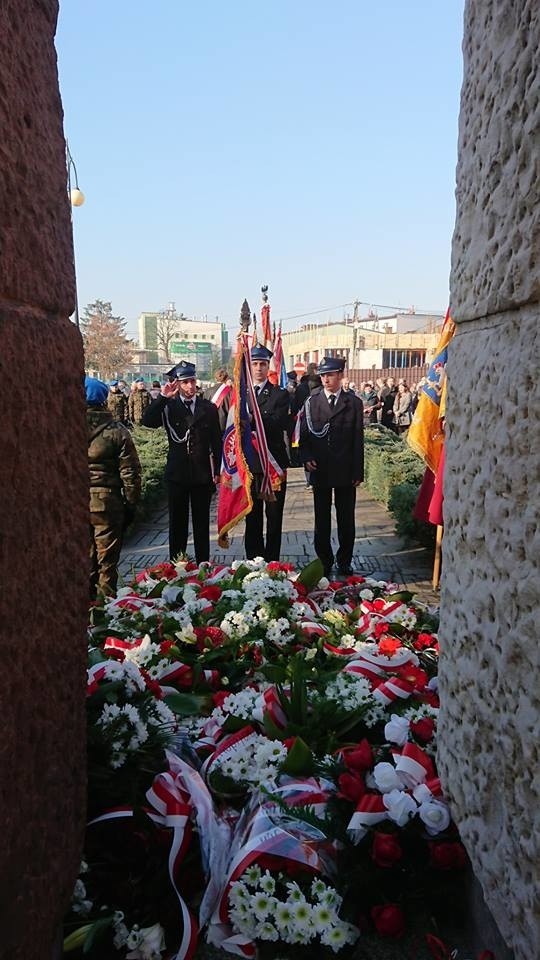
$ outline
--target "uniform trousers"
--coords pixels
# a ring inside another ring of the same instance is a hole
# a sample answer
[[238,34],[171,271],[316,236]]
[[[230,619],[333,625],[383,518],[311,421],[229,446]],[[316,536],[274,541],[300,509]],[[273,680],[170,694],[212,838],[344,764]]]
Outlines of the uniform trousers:
[[185,554],[187,549],[189,526],[189,510],[191,505],[191,511],[195,556],[196,562],[209,561],[210,555],[209,518],[211,497],[215,489],[214,484],[186,485],[169,480],[168,486],[169,520],[169,549],[171,561]]
[[331,541],[331,518],[332,496],[333,490],[337,524],[337,533],[339,546],[336,557],[338,566],[347,566],[351,564],[355,539],[355,516],[356,488],[352,483],[346,486],[332,487],[313,485],[315,525],[314,536],[314,544],[315,552],[322,562],[325,570],[329,570],[333,565],[334,557]]
[[[251,490],[253,501],[253,507],[250,513],[246,516],[244,544],[247,559],[253,559],[257,557],[263,557],[266,562],[278,561],[280,556],[283,514],[286,490],[286,482],[282,483],[280,490],[275,492],[275,501],[264,501],[257,497],[255,485],[253,481]],[[266,545],[263,531],[264,519],[264,512],[266,516]]]
[[91,509],[90,516],[90,598],[94,599],[98,590],[106,596],[116,596],[118,576],[118,566],[122,544],[124,520],[124,506],[120,497],[116,497],[111,494],[107,502],[107,508],[98,512]]

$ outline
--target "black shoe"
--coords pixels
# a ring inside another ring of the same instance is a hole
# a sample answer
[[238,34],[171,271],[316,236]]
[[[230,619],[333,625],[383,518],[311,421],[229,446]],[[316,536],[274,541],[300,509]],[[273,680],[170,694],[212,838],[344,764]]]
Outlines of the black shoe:
[[338,570],[341,575],[346,576],[351,576],[353,573],[353,567],[349,564],[342,564],[338,566]]
[[329,565],[324,565],[323,570],[323,574],[327,579],[331,577],[332,570],[333,568],[333,564]]

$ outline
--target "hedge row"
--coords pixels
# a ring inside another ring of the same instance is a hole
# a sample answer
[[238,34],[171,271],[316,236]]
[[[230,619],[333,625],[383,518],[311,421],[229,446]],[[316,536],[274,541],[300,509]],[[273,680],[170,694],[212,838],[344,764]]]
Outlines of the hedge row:
[[142,468],[142,486],[141,497],[137,513],[137,519],[143,519],[163,499],[165,492],[164,474],[168,448],[168,440],[163,429],[150,429],[142,426],[135,426],[133,435]]
[[373,497],[384,504],[395,518],[397,534],[407,541],[417,541],[428,547],[433,546],[435,538],[435,528],[432,524],[423,523],[414,519],[412,513],[424,473],[424,464],[399,435],[381,425],[371,425],[365,429],[365,485]]

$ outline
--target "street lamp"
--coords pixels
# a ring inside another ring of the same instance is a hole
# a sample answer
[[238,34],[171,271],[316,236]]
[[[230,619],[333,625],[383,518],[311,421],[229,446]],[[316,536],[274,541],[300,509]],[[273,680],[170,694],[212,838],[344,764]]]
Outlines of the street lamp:
[[[83,205],[85,201],[85,197],[79,187],[76,166],[70,151],[68,142],[66,140],[66,160],[68,183],[68,193],[72,207],[79,207]],[[78,328],[80,327],[79,316],[78,299],[75,260],[75,250],[73,241],[74,255],[75,304],[75,321]],[[71,217],[72,225],[72,236],[73,234],[73,216]],[[73,171],[74,185],[72,187],[72,173]]]

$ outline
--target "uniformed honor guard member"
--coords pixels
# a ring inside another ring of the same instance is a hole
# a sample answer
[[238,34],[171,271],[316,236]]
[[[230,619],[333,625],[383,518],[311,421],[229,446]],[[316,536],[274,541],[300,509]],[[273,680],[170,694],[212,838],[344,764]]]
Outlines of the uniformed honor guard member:
[[221,456],[221,434],[217,409],[210,401],[196,395],[196,372],[193,363],[181,361],[174,370],[176,378],[171,382],[171,370],[167,375],[170,381],[162,387],[160,396],[153,401],[143,414],[143,425],[152,428],[164,426],[168,436],[169,446],[165,477],[168,483],[169,515],[169,548],[172,561],[187,551],[190,505],[196,562],[209,561],[210,555],[209,519],[211,497],[219,480]]
[[124,423],[127,419],[127,400],[124,394],[119,387],[119,380],[110,380],[110,388],[107,401],[107,406],[111,413],[114,420]]
[[108,597],[116,595],[118,567],[124,529],[133,517],[141,488],[141,468],[137,452],[130,432],[126,426],[114,420],[111,411],[107,409],[108,387],[96,378],[86,377],[85,386],[87,409],[89,472],[90,476],[90,559],[91,563],[90,582],[90,596],[94,599],[98,590]]
[[133,424],[141,424],[144,412],[148,407],[152,401],[150,394],[146,387],[144,379],[141,376],[134,381],[134,386],[129,396],[128,402],[129,418]]
[[[289,463],[284,436],[289,424],[289,395],[287,391],[274,385],[268,380],[269,364],[273,353],[261,344],[251,348],[251,357],[254,386],[269,451],[280,467],[285,471]],[[286,472],[279,490],[275,490],[275,500],[265,502],[259,498],[262,475],[260,463],[256,463],[253,472],[252,494],[253,508],[246,517],[244,542],[247,560],[260,556],[267,562],[280,559],[283,512],[286,492]],[[263,503],[266,515],[266,543],[263,529],[264,525]]]
[[315,519],[314,546],[317,555],[323,563],[325,576],[330,574],[335,561],[331,542],[331,509],[333,492],[336,512],[339,548],[336,557],[339,573],[350,576],[355,537],[355,514],[356,488],[363,479],[363,404],[354,393],[341,389],[345,359],[324,357],[318,368],[322,381],[322,387],[316,389],[306,401],[300,431],[300,457],[310,475],[313,490]]

